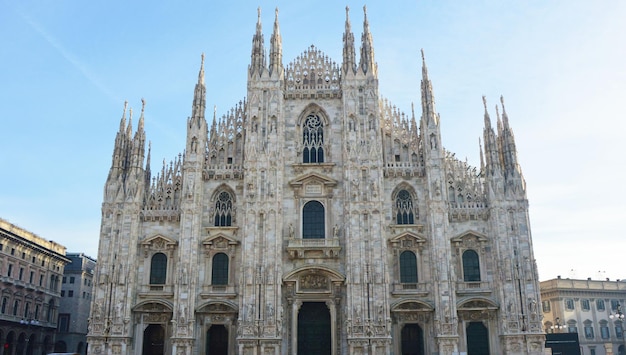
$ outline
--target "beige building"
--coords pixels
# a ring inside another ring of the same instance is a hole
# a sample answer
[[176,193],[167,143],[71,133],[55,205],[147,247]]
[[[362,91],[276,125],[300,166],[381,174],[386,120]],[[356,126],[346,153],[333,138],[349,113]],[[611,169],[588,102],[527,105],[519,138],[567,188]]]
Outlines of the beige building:
[[47,353],[53,350],[57,324],[57,311],[59,303],[61,280],[64,267],[70,261],[65,256],[66,248],[52,241],[46,240],[7,221],[0,219],[0,331],[0,355],[24,354],[29,355]]
[[609,281],[564,279],[560,278],[540,282],[544,328],[546,333],[568,332],[577,333],[583,355],[610,355],[615,354],[626,355],[626,342],[624,336],[624,322],[615,316],[625,311],[621,306],[626,305],[626,281]]
[[187,130],[186,142],[181,142],[182,155],[153,174],[144,129],[144,106],[134,131],[131,114],[124,109],[104,193],[99,251],[88,339],[90,354],[263,354],[441,354],[543,354],[544,338],[539,305],[539,285],[533,253],[525,183],[518,162],[515,141],[503,103],[497,106],[494,127],[485,102],[484,125],[480,167],[472,167],[442,147],[441,119],[435,108],[434,92],[423,57],[419,106],[406,114],[380,94],[373,38],[365,15],[358,53],[347,10],[341,62],[337,64],[314,46],[305,45],[301,55],[284,65],[277,11],[267,57],[260,11],[251,49],[246,98],[221,117],[205,118],[204,56],[193,97],[191,117],[180,125]]

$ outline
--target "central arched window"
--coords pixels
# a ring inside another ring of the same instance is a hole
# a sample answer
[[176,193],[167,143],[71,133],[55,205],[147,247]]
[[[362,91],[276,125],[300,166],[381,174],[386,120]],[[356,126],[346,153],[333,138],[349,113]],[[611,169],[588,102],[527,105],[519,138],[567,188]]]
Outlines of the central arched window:
[[410,194],[407,190],[400,190],[397,195],[395,203],[396,203],[395,210],[396,208],[396,224],[414,224],[414,210],[412,198]]
[[157,285],[161,284],[165,284],[166,278],[167,262],[167,258],[165,254],[161,253],[157,253],[152,256],[151,260],[150,275],[150,284]]
[[405,251],[400,254],[400,283],[418,283],[417,264],[416,255],[411,251]]
[[228,256],[224,253],[218,253],[213,257],[212,266],[212,274],[211,285],[228,285],[228,273],[229,263]]
[[214,226],[218,227],[231,226],[232,222],[232,211],[233,207],[232,196],[228,192],[224,191],[219,193],[217,200],[215,204]]
[[463,274],[465,283],[466,282],[481,281],[480,273],[479,258],[478,254],[473,250],[467,250],[462,253]]
[[325,238],[325,228],[324,207],[319,201],[309,201],[304,205],[302,217],[302,239],[321,239]]
[[307,116],[302,127],[303,141],[302,140],[303,148],[303,163],[324,163],[324,147],[323,149],[324,140],[323,123],[317,115],[310,114],[312,115]]

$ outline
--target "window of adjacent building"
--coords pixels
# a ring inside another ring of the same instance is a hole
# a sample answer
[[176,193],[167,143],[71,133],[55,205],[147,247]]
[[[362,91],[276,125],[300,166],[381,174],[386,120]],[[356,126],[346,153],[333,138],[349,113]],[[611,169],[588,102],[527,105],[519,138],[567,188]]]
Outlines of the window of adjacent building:
[[604,311],[605,309],[605,304],[604,300],[601,299],[597,299],[596,302],[596,307],[598,311]]
[[303,206],[302,221],[302,239],[325,239],[325,228],[324,207],[319,201],[309,201]]
[[33,264],[36,262],[36,257],[34,256],[32,256],[31,261]]
[[565,299],[565,308],[568,310],[574,310],[574,300],[572,299]]
[[40,275],[39,282],[39,286],[43,286],[44,275]]
[[544,300],[546,301],[542,301],[542,311],[545,313],[547,313],[551,311],[550,301]]
[[8,298],[7,297],[3,297],[2,300],[2,302],[0,310],[3,315],[4,313],[5,315],[8,302]]
[[39,314],[40,306],[38,304],[35,306],[35,310],[34,319],[37,320],[39,319]]
[[58,331],[61,332],[68,332],[70,320],[70,314],[62,314],[64,313],[58,315]]
[[46,322],[50,322],[54,313],[54,310],[55,304],[54,300],[50,300],[48,304],[48,307],[46,317]]
[[69,282],[70,284],[74,284],[75,282],[75,277],[71,276],[73,277],[70,277]]
[[3,249],[3,245],[4,244],[0,243],[0,251],[4,250]]
[[605,321],[601,321],[600,324],[601,339],[608,339],[610,338],[610,334],[608,326],[608,323]]
[[12,276],[13,265],[12,264],[8,264],[7,276],[10,277]]
[[29,279],[29,283],[32,284],[34,280],[34,271],[30,271]]
[[24,259],[26,258],[26,253],[24,252],[22,252],[22,257],[21,255],[22,259]]
[[324,147],[323,149],[324,139],[323,124],[320,118],[316,115],[310,114],[312,115],[307,116],[302,127],[303,139],[302,143],[303,145],[303,163],[324,163]]
[[584,330],[585,338],[590,339],[594,338],[594,332],[591,322],[585,322],[584,325]]
[[29,318],[30,315],[29,314],[30,303],[28,301],[27,304],[26,302],[24,306],[23,317],[25,318]]
[[571,333],[578,333],[578,328],[577,330],[576,322],[574,321],[568,321],[568,325],[567,323],[568,328],[568,332]]
[[611,310],[616,311],[617,311],[617,310],[619,306],[619,301],[614,299],[610,301],[611,303]]
[[62,280],[62,284],[66,284],[67,282],[67,277],[65,276],[63,276]]
[[85,299],[86,297],[86,292],[82,292],[82,298]]
[[19,300],[15,300],[14,303],[12,315],[15,316],[17,316],[19,307]]
[[400,283],[418,283],[417,262],[416,255],[411,251],[405,251],[400,254]]
[[21,282],[23,277],[24,272],[24,268],[22,267],[20,267],[19,274],[18,280],[19,279]]
[[619,322],[615,322],[615,333],[617,338],[622,338],[623,336],[623,323],[618,321]]
[[215,206],[214,226],[221,227],[227,226],[231,226],[232,222],[233,203],[233,199],[230,193],[225,191],[219,193]]
[[11,248],[11,252],[10,253],[11,255],[15,255],[15,248]]
[[212,272],[211,285],[228,285],[228,277],[229,261],[228,256],[224,253],[218,253],[214,255],[212,262]]
[[397,195],[395,200],[396,220],[396,224],[414,224],[414,210],[413,201],[410,193],[406,190],[400,190]]
[[583,311],[589,311],[590,309],[590,301],[588,299],[585,299],[581,300],[581,307]]
[[463,252],[462,256],[463,272],[464,281],[467,282],[481,281],[480,272],[479,259],[478,255],[475,251],[470,249]]
[[73,297],[74,291],[72,290],[68,290],[68,297]]
[[596,350],[595,348],[591,348],[590,346],[590,355],[596,355]]
[[166,279],[167,259],[166,255],[162,253],[157,253],[152,256],[151,262],[150,277],[150,284],[165,284]]

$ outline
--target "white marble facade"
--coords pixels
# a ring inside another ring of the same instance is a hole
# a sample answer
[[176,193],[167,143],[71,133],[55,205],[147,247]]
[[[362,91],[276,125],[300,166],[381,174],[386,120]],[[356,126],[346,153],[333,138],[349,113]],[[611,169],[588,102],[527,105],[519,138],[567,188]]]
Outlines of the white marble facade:
[[124,108],[104,195],[99,252],[88,339],[90,354],[452,354],[543,354],[544,343],[539,308],[539,286],[532,247],[525,183],[517,160],[515,143],[503,102],[496,109],[497,128],[493,129],[486,103],[480,167],[473,167],[456,158],[441,145],[440,118],[435,109],[434,94],[423,57],[420,106],[405,114],[380,96],[372,35],[365,14],[358,56],[347,10],[341,62],[339,66],[313,45],[306,47],[300,56],[283,66],[281,37],[277,13],[266,57],[260,14],[253,40],[246,99],[221,116],[206,122],[203,58],[190,117],[186,123],[187,141],[180,156],[154,173],[150,166],[150,149],[146,150],[143,108],[135,132]]

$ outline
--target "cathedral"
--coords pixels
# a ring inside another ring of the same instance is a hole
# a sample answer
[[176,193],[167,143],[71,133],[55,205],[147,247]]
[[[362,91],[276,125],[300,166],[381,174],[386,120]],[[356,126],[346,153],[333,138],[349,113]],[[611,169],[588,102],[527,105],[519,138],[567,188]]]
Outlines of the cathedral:
[[247,72],[247,96],[220,117],[213,112],[207,121],[203,55],[189,119],[185,121],[186,139],[177,158],[153,172],[150,164],[150,145],[146,146],[143,105],[134,131],[132,111],[125,108],[115,140],[111,167],[105,183],[97,267],[89,323],[89,354],[163,355],[236,354],[244,355],[435,354],[543,354],[544,338],[541,323],[539,281],[533,253],[525,182],[517,158],[515,141],[502,98],[495,110],[494,126],[484,97],[484,126],[479,167],[470,166],[442,147],[441,118],[436,109],[433,89],[422,53],[421,106],[405,114],[381,96],[372,35],[365,10],[358,53],[347,7],[340,65],[314,46],[306,46],[303,52],[289,63],[284,63],[277,10],[266,56],[260,9]]

